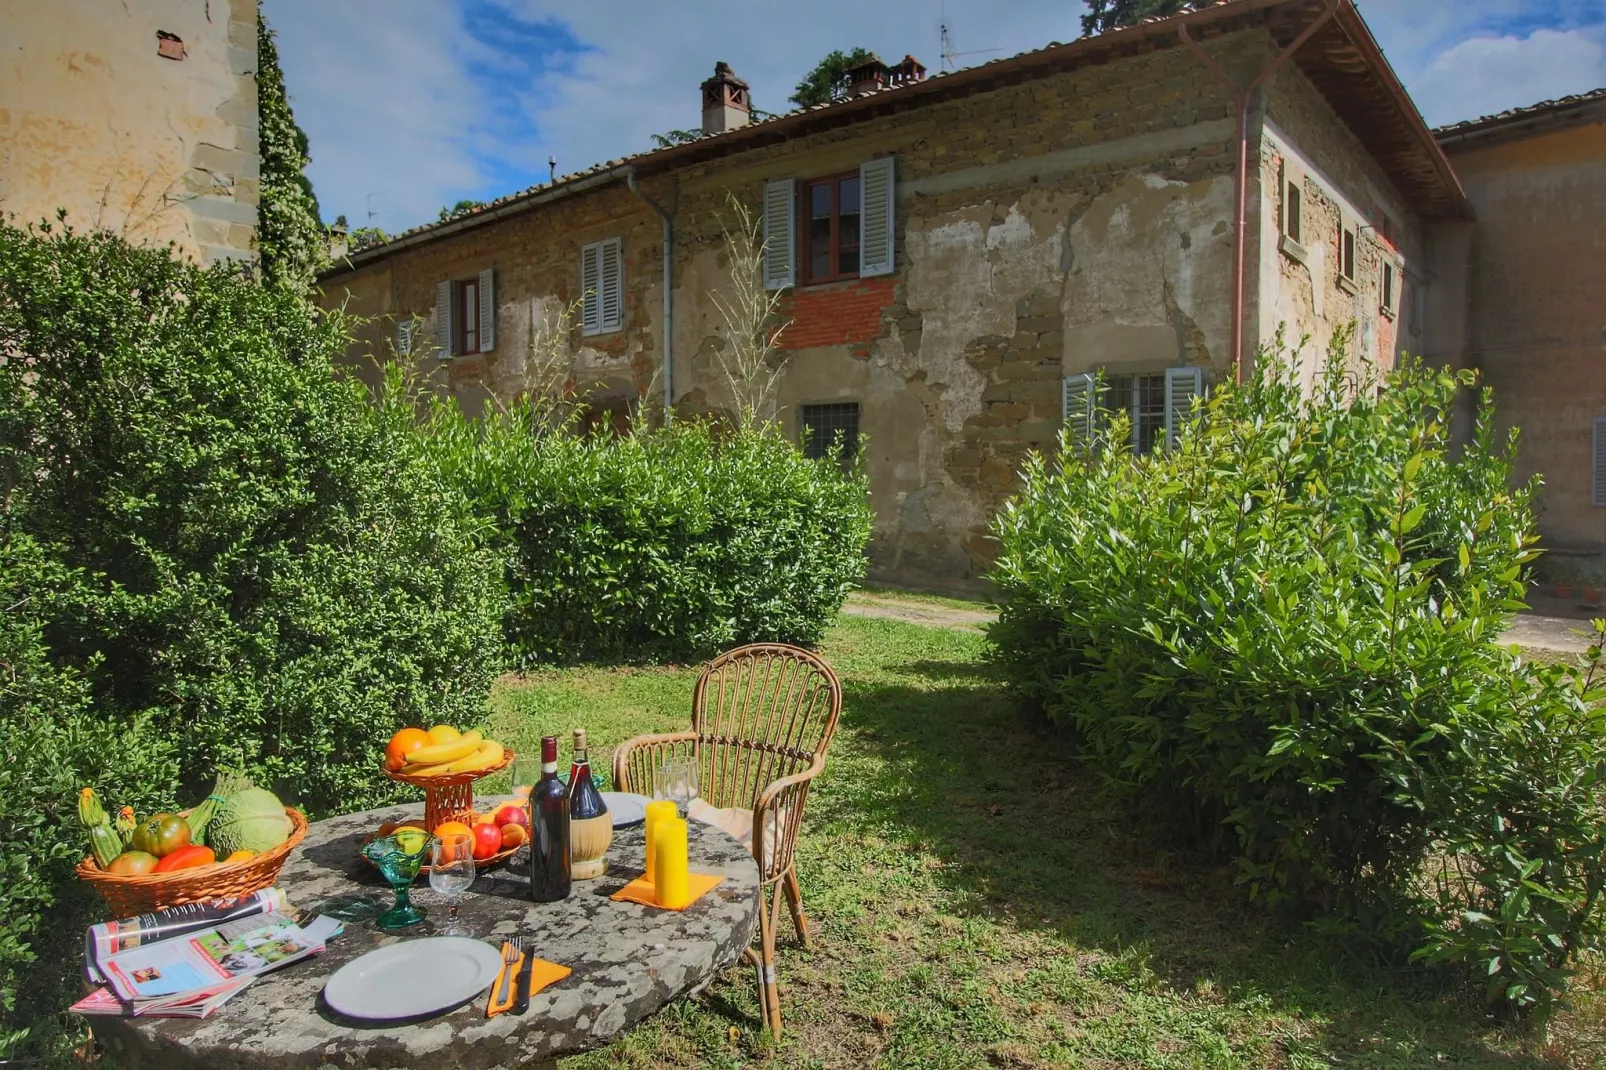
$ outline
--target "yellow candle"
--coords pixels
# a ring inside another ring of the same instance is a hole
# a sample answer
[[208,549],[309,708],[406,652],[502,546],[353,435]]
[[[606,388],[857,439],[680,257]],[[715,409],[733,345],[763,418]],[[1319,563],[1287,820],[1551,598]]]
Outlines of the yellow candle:
[[655,898],[660,906],[676,909],[686,906],[689,900],[687,822],[677,817],[661,819],[655,829],[654,844]]
[[648,883],[654,883],[655,866],[654,859],[654,835],[657,824],[666,818],[674,818],[678,816],[675,804],[668,800],[659,800],[648,803],[645,809],[645,834],[646,838],[645,859],[645,878]]

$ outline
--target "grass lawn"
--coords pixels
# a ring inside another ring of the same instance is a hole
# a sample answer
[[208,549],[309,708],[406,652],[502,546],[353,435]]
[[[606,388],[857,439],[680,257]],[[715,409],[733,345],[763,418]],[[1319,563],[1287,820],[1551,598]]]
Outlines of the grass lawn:
[[[797,855],[804,900],[818,931],[813,953],[798,949],[783,911],[780,975],[787,1036],[777,1050],[761,1032],[751,969],[735,967],[701,997],[674,1005],[609,1049],[562,1063],[566,1070],[619,1066],[946,1067],[1593,1067],[1603,1050],[1597,1005],[1561,1018],[1546,1039],[1502,1032],[1481,1020],[1476,1007],[1417,973],[1372,964],[1334,940],[1265,920],[1246,907],[1228,872],[1199,867],[1165,846],[1137,817],[1096,793],[1096,782],[1048,728],[1027,721],[1011,707],[981,661],[984,639],[974,633],[844,616],[822,648],[845,682],[845,709],[823,780],[811,796]],[[503,682],[495,699],[494,730],[522,751],[543,734],[587,726],[604,770],[613,745],[637,733],[685,727],[696,668],[551,671]]]

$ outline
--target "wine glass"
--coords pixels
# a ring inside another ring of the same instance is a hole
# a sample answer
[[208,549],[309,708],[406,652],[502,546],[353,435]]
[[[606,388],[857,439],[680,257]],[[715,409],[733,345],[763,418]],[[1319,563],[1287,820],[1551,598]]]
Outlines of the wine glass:
[[374,863],[395,893],[395,901],[391,908],[377,919],[376,924],[382,930],[393,931],[409,927],[422,921],[425,914],[410,901],[409,888],[420,868],[434,838],[419,832],[405,832],[376,838],[363,846],[362,853]]
[[696,762],[690,758],[669,758],[660,764],[655,782],[654,797],[674,802],[680,817],[687,817],[690,802],[699,795]]
[[510,767],[511,776],[510,789],[516,803],[527,806],[534,785],[540,780],[541,764],[537,757],[520,755],[515,758]]
[[464,936],[469,934],[458,922],[458,900],[473,884],[476,874],[471,837],[461,833],[450,833],[436,839],[432,847],[429,880],[431,889],[446,899],[448,910],[448,922],[440,931],[443,936]]

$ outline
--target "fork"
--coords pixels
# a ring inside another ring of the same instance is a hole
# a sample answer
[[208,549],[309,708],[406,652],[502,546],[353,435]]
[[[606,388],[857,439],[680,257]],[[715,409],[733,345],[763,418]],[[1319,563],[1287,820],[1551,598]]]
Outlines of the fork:
[[491,1004],[505,1006],[511,1004],[512,986],[516,979],[516,965],[523,956],[523,936],[514,936],[505,944],[502,955],[504,967],[500,977],[505,980],[492,994]]

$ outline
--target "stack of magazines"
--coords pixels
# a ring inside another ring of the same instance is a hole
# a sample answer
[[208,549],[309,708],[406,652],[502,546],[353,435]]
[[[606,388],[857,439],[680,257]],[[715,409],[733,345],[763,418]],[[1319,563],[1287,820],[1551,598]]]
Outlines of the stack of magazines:
[[270,888],[239,898],[208,901],[93,926],[86,933],[85,966],[89,981],[99,986],[71,1009],[83,1014],[206,1018],[263,973],[321,952],[327,940],[340,933],[340,922],[321,916],[298,926],[282,889]]

